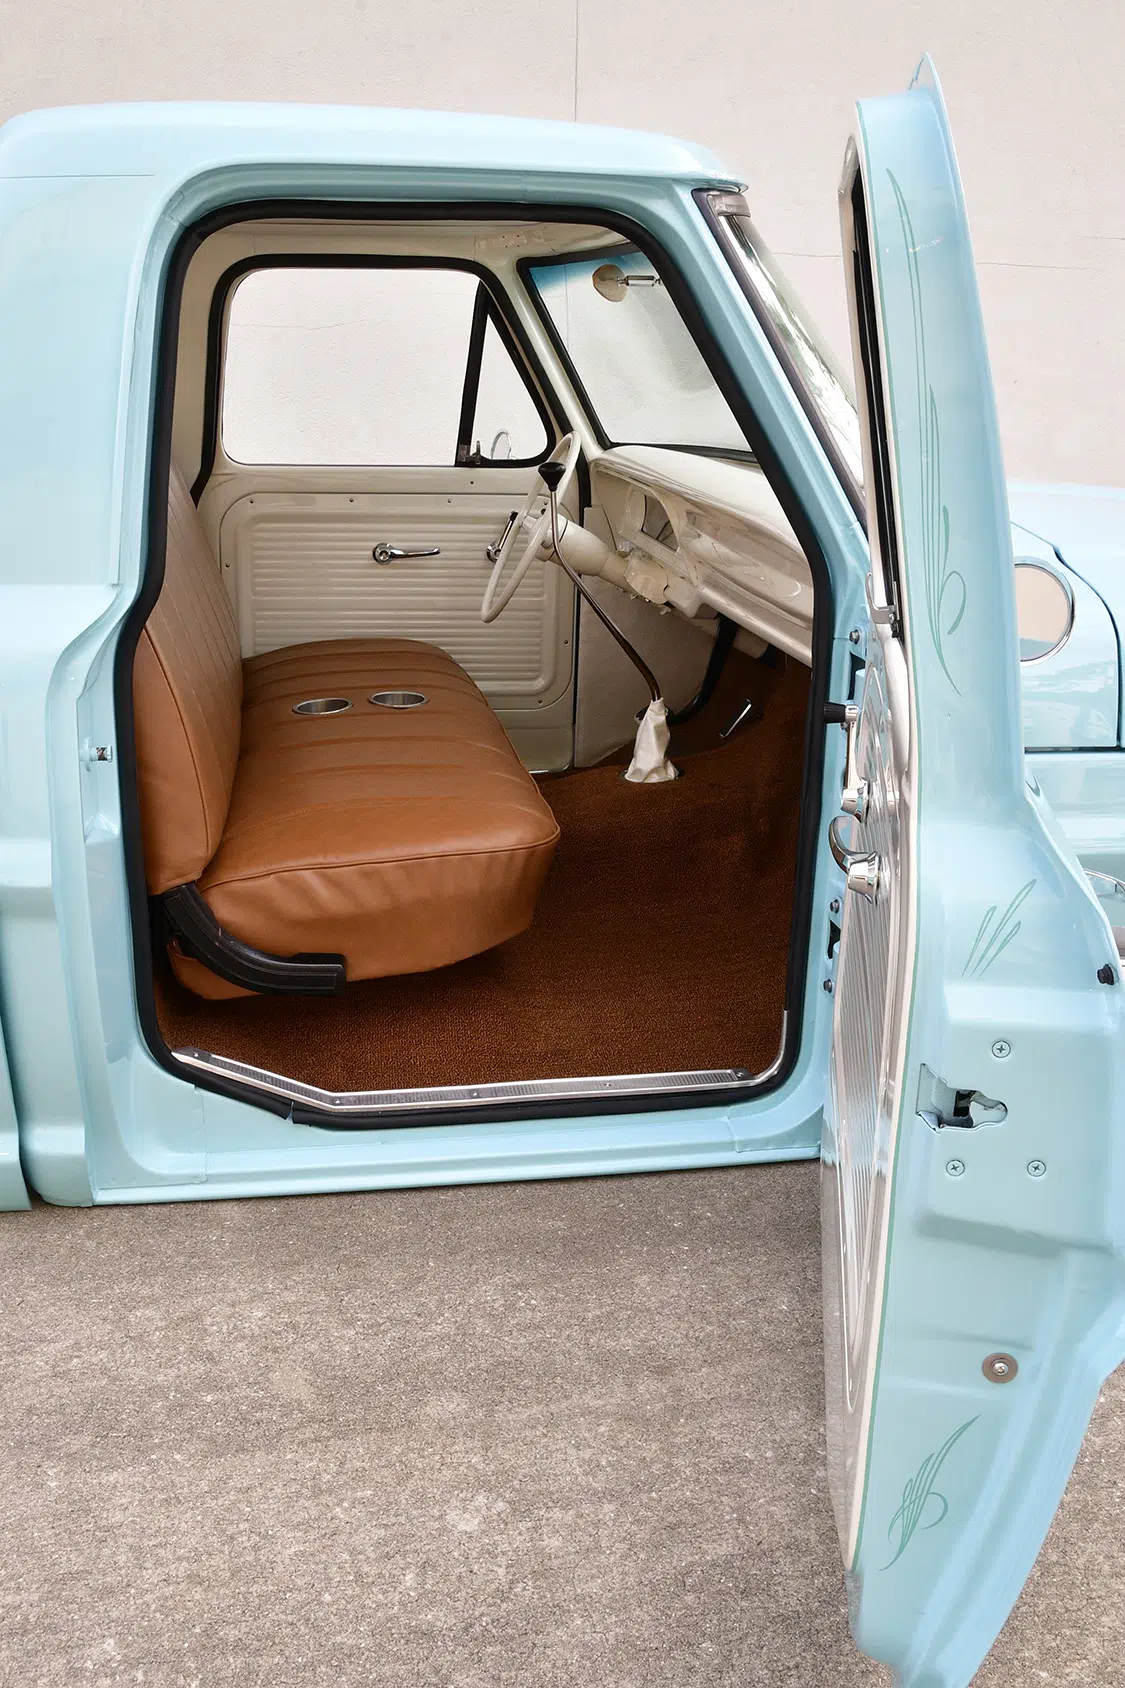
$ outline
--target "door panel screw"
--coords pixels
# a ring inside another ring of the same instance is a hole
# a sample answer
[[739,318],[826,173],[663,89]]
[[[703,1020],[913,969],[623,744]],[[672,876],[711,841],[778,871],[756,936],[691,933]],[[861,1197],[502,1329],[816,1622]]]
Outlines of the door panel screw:
[[857,628],[853,628],[849,634],[849,640],[853,646],[857,646],[861,643],[862,637],[861,631]]
[[1014,1357],[1005,1353],[994,1353],[986,1358],[982,1366],[984,1377],[995,1383],[1006,1383],[1012,1381],[1018,1373],[1018,1363]]
[[1038,1159],[1034,1159],[1027,1164],[1027,1172],[1033,1178],[1040,1178],[1045,1175],[1047,1168],[1045,1161]]
[[832,994],[834,989],[833,981],[830,979],[823,979],[823,989],[825,993]]
[[837,915],[840,913],[841,905],[839,898],[834,898],[830,903],[830,914]]
[[963,1161],[959,1159],[952,1159],[947,1162],[946,1169],[947,1173],[950,1177],[957,1178],[961,1177],[964,1173],[966,1169]]
[[1000,1059],[1007,1058],[1011,1052],[1011,1043],[1005,1039],[998,1039],[992,1045],[992,1053],[995,1058]]

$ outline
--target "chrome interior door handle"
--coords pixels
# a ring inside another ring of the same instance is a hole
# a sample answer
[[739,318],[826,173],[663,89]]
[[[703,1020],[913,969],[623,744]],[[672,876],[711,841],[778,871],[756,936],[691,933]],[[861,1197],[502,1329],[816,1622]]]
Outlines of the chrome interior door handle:
[[378,564],[384,565],[400,559],[433,557],[440,555],[440,546],[402,547],[380,541],[373,549],[372,554],[374,561]]
[[839,835],[839,830],[846,818],[842,815],[836,815],[830,823],[828,834],[829,847],[837,865],[845,872],[847,887],[873,903],[877,901],[881,887],[882,864],[878,854],[857,852],[846,847]]

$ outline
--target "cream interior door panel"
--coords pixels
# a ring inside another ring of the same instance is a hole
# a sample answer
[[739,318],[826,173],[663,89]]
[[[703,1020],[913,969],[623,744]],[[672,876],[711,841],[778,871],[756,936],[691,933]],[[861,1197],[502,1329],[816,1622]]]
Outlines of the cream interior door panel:
[[[223,576],[236,608],[244,656],[308,641],[362,636],[412,638],[436,644],[462,665],[487,695],[529,766],[549,770],[569,764],[573,743],[574,600],[572,587],[558,568],[543,559],[533,564],[506,612],[489,627],[480,622],[480,602],[492,567],[485,553],[532,484],[533,470],[512,470],[495,479],[465,470],[303,471],[227,475],[209,485],[199,508],[214,538]],[[438,546],[439,555],[375,562],[372,550],[383,544],[409,551]]]
[[[507,612],[489,627],[480,622],[480,602],[491,567],[485,552],[509,515],[509,500],[488,495],[318,494],[265,493],[243,497],[226,512],[220,533],[221,554],[234,553],[233,582],[244,655],[253,655],[306,640],[368,636],[417,638],[438,644],[463,665],[492,700],[528,707],[551,699],[566,682],[569,652],[556,638],[561,571],[543,560],[534,563]],[[380,543],[410,551],[438,547],[439,555],[376,562],[371,552]]]

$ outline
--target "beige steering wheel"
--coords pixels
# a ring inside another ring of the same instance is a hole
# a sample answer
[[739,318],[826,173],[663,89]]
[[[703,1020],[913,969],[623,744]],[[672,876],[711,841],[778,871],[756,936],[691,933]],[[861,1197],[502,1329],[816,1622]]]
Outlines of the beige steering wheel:
[[[508,605],[532,563],[539,554],[550,528],[550,511],[549,500],[533,522],[526,546],[506,585],[501,589],[500,582],[517,537],[524,531],[537,505],[545,496],[542,482],[537,478],[500,547],[483,599],[480,614],[482,623],[491,624]],[[576,472],[581,446],[577,433],[571,432],[560,440],[547,461],[564,463],[564,472],[555,497],[561,502]]]

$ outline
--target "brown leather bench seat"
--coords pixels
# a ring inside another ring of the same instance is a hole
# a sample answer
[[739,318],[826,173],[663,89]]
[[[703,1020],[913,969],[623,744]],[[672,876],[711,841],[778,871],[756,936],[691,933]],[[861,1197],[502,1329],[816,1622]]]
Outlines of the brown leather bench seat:
[[[134,672],[135,728],[146,876],[152,896],[194,882],[223,929],[253,948],[281,957],[321,951],[343,954],[349,980],[430,970],[486,950],[527,928],[558,837],[557,824],[480,690],[452,659],[434,646],[400,639],[360,639],[302,644],[241,661],[234,613],[190,497],[173,473],[165,582],[139,642]],[[241,990],[172,946],[172,963],[182,982],[206,997],[234,996]],[[422,692],[427,702],[411,710],[372,705],[370,693],[402,690]],[[296,703],[329,696],[350,699],[352,708],[337,714],[297,715]]]

